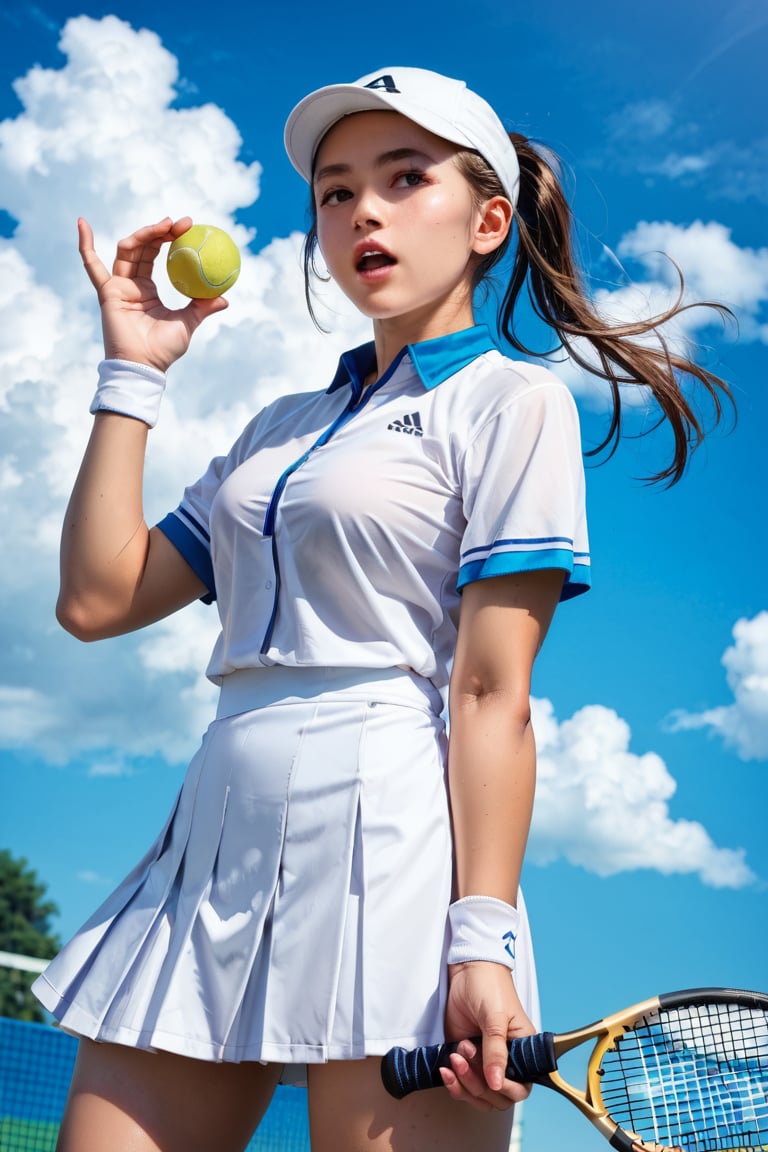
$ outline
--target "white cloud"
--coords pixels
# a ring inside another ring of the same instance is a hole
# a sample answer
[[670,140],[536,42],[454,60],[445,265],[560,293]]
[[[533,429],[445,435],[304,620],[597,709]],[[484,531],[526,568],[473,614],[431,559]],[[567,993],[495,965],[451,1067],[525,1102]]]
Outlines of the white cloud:
[[77,873],[77,879],[86,884],[102,887],[113,885],[111,878],[102,875],[94,871],[88,870],[83,870]]
[[[332,338],[317,331],[306,314],[298,234],[275,241],[255,255],[248,246],[250,235],[232,215],[257,199],[260,165],[239,162],[240,134],[221,109],[214,106],[172,109],[178,64],[153,32],[138,31],[111,15],[100,21],[81,16],[66,23],[59,46],[67,59],[60,70],[34,68],[15,85],[23,107],[18,116],[0,123],[0,203],[18,222],[13,238],[0,241],[0,512],[7,539],[14,541],[14,564],[3,566],[0,589],[4,644],[0,648],[0,743],[8,748],[25,741],[56,763],[78,754],[93,757],[92,773],[115,770],[114,746],[124,757],[159,754],[175,762],[187,756],[211,716],[213,691],[201,675],[215,631],[216,609],[194,608],[144,633],[85,648],[62,633],[54,621],[58,539],[65,506],[89,430],[88,408],[101,352],[98,309],[76,249],[75,219],[82,214],[93,224],[99,250],[107,260],[117,240],[140,222],[183,213],[226,228],[242,247],[243,268],[228,311],[201,328],[185,361],[172,370],[161,420],[151,438],[147,465],[146,510],[151,523],[177,504],[183,486],[201,472],[212,455],[225,451],[254,411],[288,388],[322,386],[334,371],[339,349],[366,339],[370,327],[331,289],[325,291]],[[156,270],[161,296],[180,302],[160,265]]]
[[733,627],[734,644],[727,649],[722,658],[728,684],[733,694],[733,702],[698,713],[677,712],[670,718],[673,729],[692,729],[707,728],[721,736],[727,746],[732,747],[743,760],[768,759],[768,611],[763,611],[751,619],[740,619]]
[[549,700],[533,701],[533,721],[538,751],[538,785],[529,852],[531,860],[544,865],[559,858],[603,876],[636,869],[652,869],[665,874],[696,874],[705,884],[719,888],[739,888],[755,880],[742,850],[717,847],[701,823],[671,816],[670,803],[677,786],[661,758],[653,752],[638,755],[629,750],[631,734],[628,724],[612,710],[601,705],[589,705],[576,712],[570,719],[558,723]]
[[19,748],[34,744],[45,736],[53,723],[53,711],[49,702],[42,693],[31,687],[20,687],[0,683],[0,727],[4,747]]
[[13,390],[32,380],[39,382],[53,359],[62,327],[62,301],[51,288],[36,281],[34,271],[19,250],[10,241],[0,240],[0,317],[5,318],[0,328],[0,409],[7,411]]
[[[696,221],[687,226],[665,222],[641,222],[618,242],[617,255],[627,262],[627,282],[616,287],[601,287],[594,292],[594,301],[601,316],[621,324],[650,319],[667,311],[676,301],[680,290],[679,269],[683,269],[685,285],[684,302],[691,305],[707,301],[724,304],[735,313],[736,324],[709,308],[692,307],[663,325],[663,335],[671,350],[699,362],[706,361],[700,346],[707,329],[716,329],[719,336],[768,343],[768,248],[755,249],[739,247],[732,239],[731,230],[717,222]],[[607,404],[608,386],[567,359],[557,365],[557,371],[576,394],[598,407]],[[622,389],[622,401],[631,408],[647,408],[655,421],[657,414],[651,407],[649,390],[631,385]],[[590,363],[598,363],[587,341],[578,340],[575,348]],[[655,344],[658,338],[651,333],[637,340]]]
[[659,163],[657,170],[671,179],[679,179],[701,174],[710,170],[714,162],[714,157],[710,154],[680,154],[673,151]]
[[[257,199],[260,166],[237,161],[241,140],[235,125],[215,105],[173,110],[178,64],[152,31],[136,31],[113,15],[98,21],[83,16],[67,21],[59,45],[68,62],[59,70],[34,68],[14,85],[25,110],[17,117],[0,124],[0,203],[19,223],[15,238],[42,281],[61,289],[74,283],[80,297],[88,293],[72,242],[77,215],[90,219],[99,242],[107,249],[140,221],[190,213],[205,222],[232,228],[231,213]],[[248,237],[240,227],[233,234],[240,243]]]
[[92,778],[115,778],[133,776],[133,769],[131,765],[116,758],[109,760],[96,760],[91,763],[87,771],[87,775]]
[[609,118],[609,128],[614,140],[625,140],[636,146],[637,138],[646,139],[653,139],[666,136],[675,121],[672,106],[666,101],[659,99],[650,99],[629,103]]
[[768,137],[752,139],[746,147],[730,139],[710,143],[708,133],[703,133],[708,143],[697,151],[695,145],[700,133],[691,133],[684,130],[675,133],[678,145],[660,158],[646,155],[640,158],[633,156],[632,160],[645,175],[652,180],[659,176],[678,182],[685,188],[695,184],[711,199],[724,199],[741,203],[751,200],[761,203],[768,201]]
[[[692,300],[713,300],[725,303],[737,312],[740,323],[740,339],[768,339],[768,334],[758,320],[768,301],[768,248],[754,249],[740,247],[733,242],[730,229],[719,223],[697,221],[686,227],[667,222],[642,222],[619,243],[619,255],[633,258],[651,275],[670,288],[676,288],[678,281],[676,270],[669,260],[670,256],[684,271],[688,298]],[[713,315],[703,310],[692,310],[685,323],[700,328]]]

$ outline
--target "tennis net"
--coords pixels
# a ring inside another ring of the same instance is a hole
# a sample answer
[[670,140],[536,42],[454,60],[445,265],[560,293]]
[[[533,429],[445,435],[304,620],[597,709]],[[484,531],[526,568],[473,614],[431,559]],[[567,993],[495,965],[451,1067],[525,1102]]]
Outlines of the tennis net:
[[[53,1026],[0,1018],[0,1152],[54,1152],[60,1122],[77,1051],[78,1040]],[[265,1117],[248,1147],[248,1152],[309,1152],[309,1140],[305,1090],[279,1085]]]

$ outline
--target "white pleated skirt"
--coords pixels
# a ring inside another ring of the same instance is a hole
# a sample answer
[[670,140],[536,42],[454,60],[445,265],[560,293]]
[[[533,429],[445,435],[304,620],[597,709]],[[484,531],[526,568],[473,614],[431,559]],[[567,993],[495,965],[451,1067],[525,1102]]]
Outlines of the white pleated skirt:
[[[452,851],[445,772],[446,746],[441,697],[427,680],[404,672],[275,667],[237,673],[225,678],[217,715],[191,763],[170,819],[147,854],[34,983],[34,993],[64,1028],[82,1036],[215,1061],[257,1060],[298,1065],[382,1054],[395,1044],[410,1047],[442,1041],[446,989],[446,922],[451,893]],[[538,1018],[535,971],[523,905],[514,981],[530,1016]]]

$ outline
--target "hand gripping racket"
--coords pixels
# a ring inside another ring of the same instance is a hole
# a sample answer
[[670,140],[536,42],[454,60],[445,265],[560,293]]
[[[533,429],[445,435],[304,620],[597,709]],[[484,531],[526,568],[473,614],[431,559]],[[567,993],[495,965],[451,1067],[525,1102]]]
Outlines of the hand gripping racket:
[[[506,1074],[509,1079],[542,1084],[555,1089],[580,1109],[618,1152],[768,1152],[768,995],[731,989],[706,988],[665,994],[645,1001],[581,1029],[557,1035],[544,1033],[511,1040]],[[391,1095],[400,1098],[417,1089],[442,1086],[439,1068],[449,1066],[449,1056],[458,1045],[446,1044],[409,1051],[395,1047],[382,1060],[382,1080]],[[595,1042],[589,1057],[584,1091],[566,1082],[558,1071],[558,1058],[591,1040]]]

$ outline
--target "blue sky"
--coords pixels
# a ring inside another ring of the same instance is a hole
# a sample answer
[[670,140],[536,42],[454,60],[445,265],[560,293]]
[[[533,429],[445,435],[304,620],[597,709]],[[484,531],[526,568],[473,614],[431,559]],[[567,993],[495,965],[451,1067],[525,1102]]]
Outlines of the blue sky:
[[[734,308],[739,328],[690,321],[677,335],[734,385],[739,425],[710,437],[677,489],[648,489],[634,478],[655,468],[667,445],[663,437],[626,441],[611,462],[588,470],[594,589],[559,612],[535,672],[535,711],[542,770],[525,883],[536,935],[545,1025],[567,1029],[658,991],[716,983],[766,989],[768,678],[768,598],[765,591],[766,396],[768,135],[764,107],[768,14],[763,3],[616,3],[452,4],[395,0],[376,9],[217,4],[215,21],[178,2],[27,6],[7,0],[0,15],[0,491],[5,561],[0,570],[0,844],[31,861],[60,907],[59,931],[71,933],[155,836],[214,703],[201,673],[215,635],[214,612],[199,606],[136,637],[83,647],[54,623],[58,529],[90,423],[87,411],[99,356],[98,317],[74,247],[77,214],[91,219],[102,251],[143,221],[182,212],[229,229],[244,249],[244,268],[225,317],[211,323],[172,378],[161,422],[153,433],[147,474],[149,519],[160,519],[212,455],[226,448],[253,409],[283,389],[323,385],[341,349],[366,337],[366,325],[328,296],[333,333],[319,336],[305,319],[297,253],[307,193],[282,151],[282,122],[295,101],[315,86],[349,79],[394,62],[430,67],[465,79],[491,101],[507,124],[546,143],[564,158],[592,288],[606,306],[626,315],[632,280],[652,304],[669,298],[671,268],[653,254],[663,248],[684,266],[691,299],[717,297]],[[576,1152],[601,1147],[600,1138],[562,1103],[540,1090],[525,1111],[526,1149],[544,1152],[565,1138]],[[580,401],[585,448],[594,445],[606,418],[605,395],[566,364],[558,366]]]

